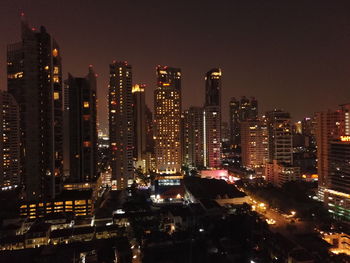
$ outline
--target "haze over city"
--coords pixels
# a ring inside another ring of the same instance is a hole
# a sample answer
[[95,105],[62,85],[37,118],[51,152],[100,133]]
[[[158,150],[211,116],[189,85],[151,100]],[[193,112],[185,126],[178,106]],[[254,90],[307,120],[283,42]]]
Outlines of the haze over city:
[[[204,97],[204,72],[210,67],[219,67],[223,70],[222,98],[224,120],[228,118],[228,103],[230,97],[254,96],[260,100],[260,112],[277,108],[288,110],[296,120],[337,104],[350,102],[350,96],[346,92],[350,84],[349,70],[350,66],[350,31],[349,4],[344,1],[222,1],[218,3],[211,1],[173,1],[165,4],[164,1],[122,1],[106,0],[101,3],[94,1],[58,1],[2,0],[0,4],[0,32],[0,50],[2,61],[6,60],[6,43],[17,41],[19,34],[20,13],[24,12],[29,24],[36,27],[44,25],[60,44],[64,62],[63,72],[65,78],[68,72],[77,75],[85,74],[86,69],[91,63],[98,74],[99,117],[102,127],[107,128],[107,118],[106,103],[108,80],[108,64],[115,60],[125,60],[133,66],[135,83],[147,83],[147,103],[153,106],[153,91],[156,85],[155,66],[160,65],[170,65],[181,68],[183,73],[183,106],[201,105]],[[5,63],[0,64],[0,88],[4,90],[6,86],[6,72]]]

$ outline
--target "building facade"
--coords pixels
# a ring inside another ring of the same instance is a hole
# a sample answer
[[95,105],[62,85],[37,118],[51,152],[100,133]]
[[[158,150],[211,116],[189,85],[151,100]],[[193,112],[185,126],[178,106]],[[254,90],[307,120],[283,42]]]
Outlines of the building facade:
[[139,167],[142,171],[145,171],[145,163],[146,141],[147,130],[146,121],[146,115],[145,92],[145,84],[135,84],[132,89],[133,98],[134,130],[135,134],[134,141],[134,150],[135,166],[138,170]]
[[204,111],[203,115],[204,119],[203,123],[204,129],[204,133],[203,137],[204,141],[204,166],[207,167],[216,168],[221,166],[222,147],[221,138],[221,80],[222,74],[221,69],[216,69],[211,70],[206,73],[205,80],[205,96]]
[[204,166],[204,147],[203,142],[204,144],[203,135],[203,107],[191,107],[183,113],[183,123],[182,127],[183,137],[183,164],[192,167],[200,168]]
[[229,116],[231,140],[231,144],[235,147],[239,147],[241,144],[241,128],[240,126],[241,122],[249,120],[254,120],[258,118],[258,101],[254,97],[248,98],[245,96],[243,96],[240,101],[235,98],[231,98],[229,106],[229,110],[230,116]]
[[261,120],[249,120],[241,122],[241,148],[242,164],[246,167],[257,171],[262,169],[269,159],[268,131],[267,126],[266,119],[262,118]]
[[289,113],[281,110],[274,110],[266,113],[269,141],[269,162],[277,161],[277,163],[282,163],[292,165],[293,163],[293,154],[292,135],[291,118]]
[[62,71],[60,49],[57,43],[46,30],[43,26],[38,30],[29,27],[23,18],[21,25],[22,27],[21,42],[8,45],[7,50],[7,70],[8,90],[13,96],[19,104],[20,118],[21,149],[20,153],[21,169],[24,180],[26,200],[34,200],[44,198],[53,198],[60,191],[63,172],[63,112],[62,89]]
[[155,139],[155,152],[157,167],[157,171],[160,173],[175,173],[180,171],[182,163],[181,150],[181,132],[180,128],[181,124],[181,71],[180,69],[163,66],[158,66],[156,70],[157,74],[157,87],[154,93],[154,117],[155,127],[154,131]]
[[89,67],[89,74],[84,78],[73,77],[73,76],[69,74],[65,89],[68,93],[69,143],[69,151],[70,159],[69,180],[72,182],[91,182],[97,178],[97,109],[96,104],[97,100],[96,89],[96,75],[91,67]]
[[13,96],[7,92],[3,91],[0,91],[0,187],[10,187],[17,186],[21,184],[20,157],[20,141],[19,118],[19,107]]
[[133,112],[132,81],[132,67],[126,62],[118,62],[114,61],[110,66],[109,100],[109,127],[110,149],[111,157],[112,179],[112,189],[123,189],[132,183],[133,175],[133,151],[134,135]]
[[317,129],[316,130],[317,152],[317,164],[319,180],[318,189],[318,196],[321,201],[323,201],[329,212],[336,218],[346,221],[350,221],[350,186],[349,182],[350,174],[350,116],[350,104],[340,105],[340,108],[336,110],[330,110],[326,112],[321,112],[316,114]]

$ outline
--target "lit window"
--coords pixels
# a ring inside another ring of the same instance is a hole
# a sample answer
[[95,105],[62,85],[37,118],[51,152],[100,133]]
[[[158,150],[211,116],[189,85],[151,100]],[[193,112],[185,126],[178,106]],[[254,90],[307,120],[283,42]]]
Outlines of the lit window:
[[84,102],[83,106],[84,104],[84,108],[89,108],[89,102],[85,101]]
[[56,57],[58,56],[58,49],[54,48],[56,49],[53,49],[52,54],[55,58]]
[[54,100],[58,100],[59,98],[59,93],[58,92],[54,92]]

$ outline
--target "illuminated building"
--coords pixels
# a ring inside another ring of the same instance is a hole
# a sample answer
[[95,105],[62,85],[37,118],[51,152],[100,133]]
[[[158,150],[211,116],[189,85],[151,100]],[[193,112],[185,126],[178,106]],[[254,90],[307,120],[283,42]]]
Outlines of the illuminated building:
[[18,43],[8,45],[7,50],[7,70],[8,92],[12,94],[18,103],[20,111],[20,131],[21,145],[20,158],[22,175],[24,180],[25,188],[25,199],[32,200],[43,198],[52,198],[60,191],[60,187],[63,174],[63,118],[62,83],[62,69],[61,64],[60,49],[56,42],[47,32],[43,26],[38,30],[29,27],[23,19],[21,23],[22,28],[21,41]]
[[344,120],[344,113],[340,110],[329,110],[326,112],[320,112],[316,113],[316,119],[317,127],[316,131],[317,153],[317,158],[318,182],[318,196],[323,202],[324,198],[324,191],[327,187],[328,183],[329,169],[329,158],[330,142],[335,139],[339,138],[343,134],[341,124]]
[[241,128],[241,149],[242,163],[245,167],[258,171],[263,167],[268,160],[269,156],[268,137],[268,131],[267,127],[266,118],[262,118],[261,120],[249,120],[241,122],[240,126]]
[[321,235],[324,240],[328,242],[331,246],[330,251],[335,254],[339,254],[343,253],[349,255],[350,257],[350,235],[346,233],[341,232],[343,233],[325,232],[321,231]]
[[183,176],[179,175],[161,175],[163,176],[159,176],[155,179],[154,186],[154,193],[151,197],[154,203],[182,203],[183,201],[185,191],[183,183]]
[[97,115],[96,104],[97,99],[96,94],[96,76],[91,66],[90,65],[88,75],[84,78],[77,78],[69,74],[65,90],[68,91],[69,133],[70,174],[69,179],[70,182],[90,182],[97,178],[97,134],[96,119]]
[[110,66],[109,100],[109,126],[110,148],[111,156],[112,178],[112,187],[119,189],[124,189],[132,182],[133,176],[133,147],[134,137],[133,114],[132,79],[132,67],[126,62],[113,62]]
[[34,219],[43,217],[48,214],[55,213],[72,213],[76,216],[89,216],[93,215],[94,209],[94,201],[95,201],[92,197],[92,190],[87,190],[83,191],[79,190],[66,190],[57,196],[55,200],[47,200],[31,202],[26,202],[20,205],[20,216],[26,218]]
[[180,69],[163,66],[157,66],[157,87],[154,93],[154,115],[155,127],[154,131],[155,139],[155,151],[157,167],[157,171],[160,173],[175,173],[180,171],[182,162],[181,151],[181,133],[180,129],[181,121],[181,73]]
[[278,187],[280,187],[284,184],[291,181],[297,181],[301,180],[301,178],[300,167],[293,166],[289,164],[282,163],[278,163],[276,159],[271,163],[266,163],[265,166],[265,171],[264,173],[266,181]]
[[145,92],[145,84],[135,84],[132,90],[133,96],[133,100],[134,112],[133,110],[134,118],[134,130],[135,134],[134,141],[134,158],[136,159],[136,163],[135,167],[140,168],[145,172],[145,159],[144,155],[146,151],[146,115]]
[[258,101],[252,96],[250,100],[247,97],[243,96],[240,101],[233,97],[230,102],[229,109],[230,107],[230,117],[229,115],[230,120],[231,140],[231,144],[236,147],[240,146],[241,142],[240,133],[241,129],[240,124],[243,121],[250,120],[254,120],[258,118]]
[[216,168],[221,166],[222,145],[221,144],[221,78],[222,74],[221,69],[212,69],[206,73],[205,80],[205,92],[204,117],[203,125],[204,127],[204,166],[207,167]]
[[0,91],[0,187],[11,187],[15,185],[19,186],[21,182],[20,171],[20,148],[19,125],[19,108],[17,103],[11,94],[4,91]]
[[330,141],[329,157],[328,161],[329,163],[329,167],[327,183],[327,187],[324,192],[324,202],[328,207],[328,211],[338,218],[343,220],[350,221],[350,153],[350,136],[341,136],[341,139]]
[[190,107],[189,110],[186,110],[183,115],[183,123],[182,127],[183,137],[182,135],[183,141],[183,164],[193,167],[203,167],[204,163],[203,130],[203,107]]
[[281,110],[274,110],[266,113],[266,117],[268,130],[269,142],[268,141],[269,149],[269,162],[277,161],[277,163],[282,163],[292,165],[293,163],[292,133],[291,121],[290,114]]

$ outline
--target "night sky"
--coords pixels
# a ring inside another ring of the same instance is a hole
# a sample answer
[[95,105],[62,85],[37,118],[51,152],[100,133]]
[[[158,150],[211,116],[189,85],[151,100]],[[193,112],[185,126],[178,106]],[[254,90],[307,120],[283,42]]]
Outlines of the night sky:
[[228,116],[228,104],[230,97],[255,96],[259,101],[260,113],[278,107],[290,111],[295,120],[311,115],[316,111],[325,110],[350,101],[350,5],[345,5],[347,1],[253,1],[245,0],[239,1],[229,0],[225,1],[189,0],[185,1],[91,0],[61,0],[57,1],[43,0],[0,0],[0,88],[6,90],[6,44],[20,41],[20,14],[23,10],[30,25],[37,26],[44,25],[61,47],[65,79],[68,71],[76,76],[83,76],[87,74],[89,64],[93,65],[98,76],[99,117],[102,128],[107,126],[107,105],[108,65],[114,60],[128,61],[133,67],[133,83],[147,83],[147,103],[153,110],[153,92],[155,85],[155,67],[159,64],[182,68],[183,110],[191,105],[202,105],[204,100],[204,75],[210,68],[221,67],[223,71],[222,109],[225,120]]

